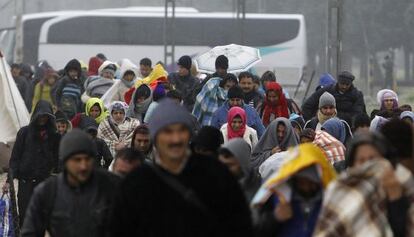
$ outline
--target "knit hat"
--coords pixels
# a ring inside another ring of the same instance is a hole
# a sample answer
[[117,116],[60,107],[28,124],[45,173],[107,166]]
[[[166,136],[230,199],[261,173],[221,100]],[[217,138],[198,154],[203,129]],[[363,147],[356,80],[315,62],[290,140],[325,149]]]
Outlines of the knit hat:
[[90,137],[84,132],[79,129],[75,129],[63,136],[63,137],[60,143],[59,150],[59,158],[63,163],[67,161],[71,156],[82,153],[87,154],[94,157],[96,155],[97,151],[96,145]]
[[116,65],[114,64],[110,64],[104,68],[103,69],[101,73],[108,72],[113,74],[114,76],[117,69]]
[[92,130],[98,130],[98,126],[99,126],[95,120],[95,119],[92,118],[88,116],[84,116],[86,117],[83,117],[79,124],[79,129],[81,129],[86,132]]
[[242,88],[238,86],[234,86],[230,88],[228,92],[227,97],[228,99],[237,98],[244,99],[244,94],[242,89],[240,89]]
[[192,146],[197,146],[205,148],[212,151],[217,151],[224,142],[223,136],[219,129],[216,128],[211,126],[203,126],[199,131],[197,135],[193,138],[192,142]]
[[68,118],[64,112],[59,110],[57,112],[56,110],[55,117],[55,122],[63,122],[67,123],[68,122]]
[[163,98],[166,94],[164,86],[162,84],[158,83],[158,84],[155,88],[152,95],[153,99],[153,101],[158,101]]
[[215,68],[217,69],[219,68],[227,70],[229,66],[228,58],[224,55],[221,55],[217,57],[215,63]]
[[320,88],[323,88],[328,87],[335,84],[336,82],[336,80],[328,73],[324,73],[320,76],[319,80],[319,84]]
[[342,71],[338,76],[338,82],[348,84],[352,84],[353,80],[354,82],[355,76],[353,74],[347,71]]
[[336,101],[334,96],[328,92],[325,92],[320,96],[319,101],[319,108],[321,108],[325,106],[330,105],[336,107]]
[[187,69],[188,70],[190,70],[192,65],[192,60],[190,56],[186,55],[185,55],[181,57],[180,57],[177,64]]
[[150,134],[152,141],[155,141],[156,136],[160,130],[170,125],[179,123],[180,124],[184,124],[192,133],[192,119],[190,113],[182,106],[178,104],[174,101],[168,98],[166,98],[161,100],[157,107],[154,110],[149,121],[148,126],[150,130]]

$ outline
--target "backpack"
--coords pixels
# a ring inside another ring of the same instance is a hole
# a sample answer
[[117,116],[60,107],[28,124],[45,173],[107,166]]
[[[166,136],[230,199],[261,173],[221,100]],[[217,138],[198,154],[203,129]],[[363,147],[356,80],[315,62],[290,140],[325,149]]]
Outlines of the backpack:
[[81,102],[80,97],[81,99],[81,87],[78,85],[74,83],[67,83],[64,87],[62,91],[62,95],[60,103],[62,112],[64,112],[69,119],[72,119],[76,114],[80,112],[80,108]]

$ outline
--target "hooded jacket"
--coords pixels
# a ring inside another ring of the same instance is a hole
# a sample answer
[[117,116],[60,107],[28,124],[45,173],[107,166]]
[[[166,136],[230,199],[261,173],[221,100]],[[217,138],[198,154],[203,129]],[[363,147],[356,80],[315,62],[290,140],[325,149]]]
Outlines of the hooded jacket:
[[[136,81],[138,73],[138,69],[137,66],[127,59],[124,59],[120,68],[120,80],[117,80],[114,84],[108,91],[111,91],[112,96],[109,102],[110,103],[114,101],[124,101],[124,95],[129,89],[133,87]],[[123,79],[125,74],[130,71],[133,72],[135,75],[134,79],[130,82],[127,81]]]
[[240,138],[236,138],[223,144],[222,149],[229,151],[239,163],[242,171],[242,175],[238,179],[241,186],[245,194],[247,200],[249,203],[260,186],[261,180],[259,174],[252,167],[250,163],[251,155],[251,149],[249,145],[246,141]]
[[[56,132],[55,119],[51,105],[47,102],[43,100],[40,100],[34,110],[29,125],[23,127],[18,131],[15,144],[13,148],[9,164],[11,173],[13,178],[22,179],[36,179],[41,180],[49,177],[52,172],[56,172],[58,165],[58,148],[60,139],[60,135]],[[38,118],[43,115],[48,116],[48,121],[45,126],[40,126],[37,124]]]
[[[147,85],[146,84],[142,84],[141,86],[136,89],[133,95],[127,112],[127,116],[133,118],[137,119],[142,123],[143,123],[146,113],[152,101],[152,92],[151,88]],[[138,93],[142,93],[142,94],[145,98],[145,100],[137,105],[138,96],[137,95]]]
[[[261,138],[256,146],[253,150],[252,155],[252,164],[255,169],[258,169],[261,164],[268,158],[272,155],[272,149],[278,146],[283,150],[285,150],[291,147],[295,146],[299,144],[298,138],[294,131],[292,126],[289,120],[285,118],[281,117],[276,119],[272,121]],[[277,136],[277,128],[280,122],[282,124],[285,126],[285,135],[282,141],[279,143]]]
[[85,117],[89,117],[90,115],[90,111],[93,106],[97,104],[99,107],[101,111],[100,115],[96,118],[95,119],[98,125],[106,118],[109,116],[109,111],[105,108],[101,99],[97,98],[89,98],[85,106],[85,112],[76,114],[76,115],[71,121],[73,127],[76,128],[80,126],[80,124]]
[[114,84],[114,80],[102,77],[102,73],[105,68],[111,65],[115,65],[115,69],[118,66],[114,63],[109,61],[105,61],[99,68],[98,70],[99,74],[98,76],[92,76],[87,79],[84,84],[85,93],[82,96],[82,100],[85,104],[90,97],[96,97],[101,98],[110,87]]

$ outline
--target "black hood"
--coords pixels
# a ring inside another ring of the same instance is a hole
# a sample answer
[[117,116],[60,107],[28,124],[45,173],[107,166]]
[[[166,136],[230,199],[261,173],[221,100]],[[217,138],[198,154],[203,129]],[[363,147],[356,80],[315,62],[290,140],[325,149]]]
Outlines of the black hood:
[[66,65],[64,69],[65,73],[68,74],[69,70],[73,69],[77,71],[78,73],[79,78],[81,75],[81,65],[77,59],[73,59],[69,61]]
[[34,123],[38,118],[39,116],[43,115],[47,115],[49,116],[49,120],[48,124],[54,124],[55,117],[53,113],[52,105],[48,102],[44,100],[40,100],[36,105],[32,114],[30,124]]

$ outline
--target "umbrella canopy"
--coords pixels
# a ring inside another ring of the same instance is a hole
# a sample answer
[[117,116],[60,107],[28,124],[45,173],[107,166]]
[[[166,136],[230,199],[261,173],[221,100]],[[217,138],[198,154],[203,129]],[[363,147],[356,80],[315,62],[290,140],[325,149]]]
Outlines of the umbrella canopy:
[[206,52],[200,55],[195,59],[195,63],[199,72],[210,73],[214,73],[216,70],[215,65],[215,61],[218,56],[223,55],[227,57],[229,61],[229,65],[228,72],[234,73],[248,70],[257,63],[261,61],[261,58],[259,50],[251,47],[234,44],[222,46],[217,46]]

